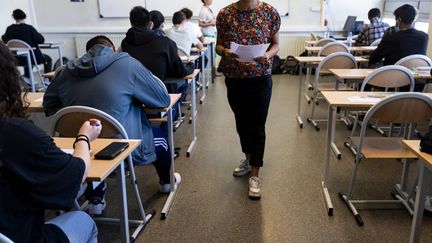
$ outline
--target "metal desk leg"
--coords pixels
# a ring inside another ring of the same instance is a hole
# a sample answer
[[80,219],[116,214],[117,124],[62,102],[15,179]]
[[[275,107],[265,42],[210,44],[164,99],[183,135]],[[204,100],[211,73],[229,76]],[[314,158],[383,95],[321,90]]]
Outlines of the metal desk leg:
[[120,229],[121,237],[123,240],[123,242],[130,243],[129,226],[128,214],[127,197],[126,193],[125,176],[124,161],[122,161],[117,170],[117,176],[118,192],[121,199],[120,202],[121,211],[120,220]]
[[196,133],[196,91],[196,87],[195,78],[193,78],[192,83],[191,105],[192,107],[191,111],[192,117],[191,124],[192,122],[192,140],[188,148],[187,153],[187,157],[191,157],[190,156],[195,146],[197,140]]
[[205,53],[203,52],[201,52],[201,74],[202,90],[202,95],[200,99],[200,103],[201,105],[204,101],[206,97],[207,80],[205,66],[205,62],[204,64],[205,58]]
[[175,197],[177,191],[177,187],[180,185],[181,181],[176,181],[174,176],[175,172],[174,155],[174,148],[173,131],[172,110],[173,109],[169,109],[167,113],[168,127],[168,142],[170,149],[171,164],[170,175],[171,191],[163,208],[161,214],[161,219],[163,220],[167,218],[170,209]]
[[303,75],[301,69],[302,71],[303,65],[303,63],[300,63],[299,81],[298,94],[298,100],[297,113],[296,118],[300,128],[303,128],[303,123],[301,117],[301,105],[302,87],[302,79]]
[[56,48],[58,49],[60,64],[60,66],[63,66],[64,65],[62,57],[63,57],[62,54],[62,50],[60,45]]
[[325,164],[324,179],[322,183],[323,194],[326,206],[328,216],[332,216],[333,214],[333,207],[330,196],[328,190],[328,182],[330,166],[330,153],[332,134],[332,129],[334,126],[333,122],[335,122],[333,113],[335,113],[334,108],[329,105],[328,110],[328,115],[327,134],[326,143],[325,160]]
[[428,186],[430,186],[430,180],[432,176],[432,168],[427,169],[423,160],[421,163],[419,170],[418,190],[417,192],[415,204],[414,214],[412,222],[410,238],[410,243],[416,243],[420,241],[421,227],[424,209],[425,197]]
[[335,155],[336,155],[337,159],[341,159],[341,153],[334,142],[335,127],[336,123],[336,117],[337,113],[335,112],[333,112],[332,122],[331,133],[331,139],[330,137],[331,144],[331,148]]
[[211,55],[210,59],[211,65],[211,71],[212,83],[214,83],[215,75],[216,75],[215,60],[214,54],[215,48],[215,42],[211,42],[210,45],[210,49],[211,49],[210,53]]

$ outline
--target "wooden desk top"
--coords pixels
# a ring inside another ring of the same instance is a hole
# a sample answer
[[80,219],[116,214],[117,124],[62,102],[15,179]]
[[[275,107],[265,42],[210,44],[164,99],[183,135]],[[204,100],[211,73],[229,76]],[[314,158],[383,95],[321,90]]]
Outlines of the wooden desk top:
[[[355,52],[359,51],[368,52],[374,51],[377,47],[378,46],[351,46],[353,47],[349,47],[349,49],[351,52]],[[321,45],[320,47],[312,46],[305,46],[305,50],[311,52],[318,52],[322,49]]]
[[168,109],[172,108],[177,102],[181,97],[181,94],[169,94],[170,98],[170,103],[169,107],[159,109],[155,108],[145,107],[145,111],[152,112],[164,112],[168,111]]
[[[141,142],[140,140],[124,139],[97,139],[91,143],[91,157],[92,163],[88,171],[87,181],[102,181],[106,179],[117,167],[121,162],[139,146]],[[129,147],[119,155],[115,158],[111,160],[98,160],[94,158],[94,154],[95,154],[104,148],[112,142],[129,142]],[[75,138],[64,138],[54,137],[54,141],[59,148],[66,149],[72,149]]]
[[[382,99],[386,97],[398,93],[392,92],[370,92],[348,91],[321,91],[322,94],[330,106],[339,107],[343,107],[347,108],[351,107],[356,108],[369,108],[371,107]],[[427,96],[432,98],[432,93],[418,93]],[[355,101],[349,100],[351,99],[355,99]]]
[[432,166],[432,155],[427,153],[423,152],[420,151],[420,140],[403,140],[402,143],[408,147],[412,152],[425,161],[426,165]]
[[51,79],[55,76],[55,71],[51,71],[51,72],[41,74],[43,75],[41,76]]
[[47,43],[39,44],[38,43],[39,48],[56,48],[65,43],[63,42],[45,42]]
[[197,53],[201,53],[205,52],[208,48],[209,47],[204,47],[203,49],[199,49],[196,47],[192,47],[191,50],[191,52]]
[[[318,63],[324,59],[326,57],[320,56],[296,56],[295,59],[301,63]],[[361,57],[355,57],[355,60],[358,62],[368,62],[369,60],[365,58]]]
[[[311,46],[315,45],[318,41],[316,40],[306,40],[305,43],[306,45]],[[346,40],[337,40],[337,42],[344,43],[345,43],[345,44],[349,42]],[[352,43],[355,43],[354,39],[353,41],[352,39]]]
[[[329,71],[339,78],[342,79],[363,79],[373,71],[375,69],[329,69]],[[429,72],[419,72],[415,73],[412,73],[416,79],[431,79],[432,77]]]
[[195,69],[193,73],[188,75],[182,79],[189,80],[190,80],[194,78],[199,74],[200,70],[201,69]]

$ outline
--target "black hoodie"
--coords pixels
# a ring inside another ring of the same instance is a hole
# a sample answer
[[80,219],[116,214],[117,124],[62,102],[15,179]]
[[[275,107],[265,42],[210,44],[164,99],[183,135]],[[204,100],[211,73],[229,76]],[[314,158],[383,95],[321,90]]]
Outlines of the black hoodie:
[[137,27],[131,27],[126,34],[126,38],[123,40],[121,45],[122,51],[129,53],[130,55],[138,60],[157,77],[162,80],[166,80],[166,78],[182,78],[193,72],[192,68],[186,69],[181,60],[178,54],[178,50],[175,42],[164,36],[159,36],[153,31],[145,28]]

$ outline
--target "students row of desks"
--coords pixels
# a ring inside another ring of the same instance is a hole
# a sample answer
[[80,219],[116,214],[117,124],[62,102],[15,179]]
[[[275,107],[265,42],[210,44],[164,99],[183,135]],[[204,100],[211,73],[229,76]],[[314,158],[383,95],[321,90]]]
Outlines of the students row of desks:
[[[377,94],[382,99],[395,93],[375,92],[371,92],[323,91],[322,94],[328,104],[328,114],[327,133],[325,153],[325,166],[324,177],[322,183],[322,188],[328,215],[333,215],[333,205],[329,194],[328,183],[330,176],[330,151],[333,145],[336,119],[336,109],[363,110],[368,109],[374,105],[377,101],[371,101],[370,96],[378,97]],[[425,193],[430,186],[432,175],[432,155],[425,153],[419,151],[419,140],[413,140],[409,141],[405,140],[404,144],[422,159],[419,178],[419,183],[415,203],[414,215],[411,230],[410,242],[418,242],[420,238],[421,225],[423,213]],[[432,98],[432,94],[423,94]]]

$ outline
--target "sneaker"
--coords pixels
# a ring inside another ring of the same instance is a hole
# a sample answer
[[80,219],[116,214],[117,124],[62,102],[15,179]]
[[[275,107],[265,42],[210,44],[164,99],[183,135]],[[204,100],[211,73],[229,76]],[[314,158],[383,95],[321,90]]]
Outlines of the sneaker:
[[249,179],[249,192],[248,194],[250,199],[253,199],[257,200],[261,198],[261,182],[259,178],[254,176],[250,178]]
[[[169,183],[165,184],[160,184],[159,187],[159,191],[162,193],[170,193],[171,191],[171,184]],[[178,172],[174,173],[175,180],[175,184],[178,185],[181,183],[181,176]]]
[[89,208],[88,210],[90,215],[102,215],[103,212],[106,206],[106,203],[104,198],[94,197],[89,202]]
[[249,165],[249,161],[245,159],[240,161],[240,165],[236,168],[235,168],[233,172],[233,176],[242,176],[250,172],[251,170],[251,166]]

